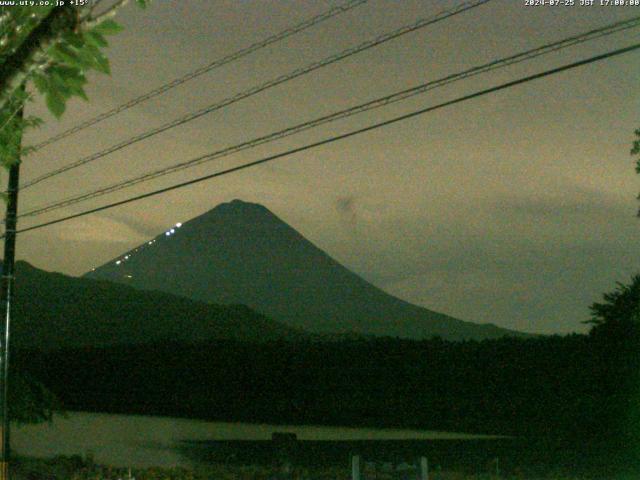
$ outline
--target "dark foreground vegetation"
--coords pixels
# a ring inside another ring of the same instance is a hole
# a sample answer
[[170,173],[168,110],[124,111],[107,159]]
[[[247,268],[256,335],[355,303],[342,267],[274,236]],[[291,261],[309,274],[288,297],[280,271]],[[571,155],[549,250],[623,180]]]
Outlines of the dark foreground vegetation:
[[37,379],[58,396],[66,409],[119,413],[155,414],[216,420],[278,423],[386,426],[513,435],[528,439],[516,449],[524,464],[564,465],[570,472],[579,469],[608,469],[625,470],[639,467],[635,449],[639,434],[637,381],[640,364],[639,334],[601,335],[595,330],[591,336],[580,335],[454,343],[436,339],[422,342],[393,339],[355,340],[328,343],[284,342],[253,344],[224,341],[195,345],[171,343],[127,347],[75,349],[50,352],[16,352],[14,365]]
[[624,412],[636,394],[630,380],[637,375],[639,352],[627,342],[601,342],[588,336],[575,336],[454,343],[437,340],[419,341],[384,339],[327,343],[284,343],[251,344],[226,341],[197,344],[162,343],[153,345],[74,349],[49,352],[15,352],[14,366],[31,374],[57,395],[67,409],[168,415],[217,420],[285,422],[316,424],[394,426],[513,435],[580,434],[597,436],[624,431]]
[[[270,480],[281,478],[281,473],[277,468],[253,466],[223,465],[212,465],[195,468],[139,468],[135,469],[117,468],[96,464],[92,460],[78,456],[62,457],[45,460],[22,458],[16,460],[12,474],[12,478],[16,480],[126,480],[220,480]],[[346,480],[350,478],[348,468],[341,468],[330,467],[311,471],[307,469],[294,471],[287,475],[287,480],[301,480],[305,479],[324,480]]]
[[[70,457],[58,457],[47,460],[23,458],[17,460],[12,473],[12,478],[16,480],[125,480],[129,479],[142,480],[315,480],[351,480],[351,472],[347,465],[310,468],[302,467],[294,467],[285,472],[281,468],[270,466],[215,464],[193,468],[140,468],[136,469],[120,468],[98,465],[90,460],[75,456]],[[512,474],[474,473],[436,469],[430,472],[429,480],[576,480],[588,477],[555,473],[544,475],[522,472]],[[378,471],[373,476],[366,470],[363,474],[363,479],[394,480],[414,478],[411,473],[401,472]],[[607,480],[634,480],[638,477],[627,475],[617,475],[613,477],[606,477]]]
[[[597,478],[614,478],[623,473],[640,471],[640,275],[628,286],[623,285],[592,306],[593,326],[589,335],[578,335],[454,342],[437,339],[417,341],[388,338],[354,338],[331,341],[291,341],[249,342],[230,339],[197,343],[169,342],[138,345],[71,348],[49,351],[19,350],[14,353],[14,371],[43,385],[43,395],[52,392],[66,409],[118,413],[181,416],[208,420],[383,427],[401,427],[517,436],[502,452],[513,472],[522,467],[571,472],[596,472]],[[462,463],[472,452],[452,451],[453,463]]]

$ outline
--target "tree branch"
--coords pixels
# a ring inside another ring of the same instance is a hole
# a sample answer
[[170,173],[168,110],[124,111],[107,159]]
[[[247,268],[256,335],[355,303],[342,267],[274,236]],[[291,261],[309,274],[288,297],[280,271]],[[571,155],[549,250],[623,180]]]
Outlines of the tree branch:
[[106,20],[115,16],[120,9],[124,7],[128,4],[130,0],[118,0],[113,4],[106,10],[95,17],[91,16],[86,20],[81,23],[83,29],[89,29],[94,27]]
[[12,112],[3,125],[0,126],[0,131],[1,131],[16,117],[19,112],[23,107],[22,103],[23,103],[29,100],[32,96],[32,94],[28,94],[24,101],[19,105],[17,105],[13,112]]

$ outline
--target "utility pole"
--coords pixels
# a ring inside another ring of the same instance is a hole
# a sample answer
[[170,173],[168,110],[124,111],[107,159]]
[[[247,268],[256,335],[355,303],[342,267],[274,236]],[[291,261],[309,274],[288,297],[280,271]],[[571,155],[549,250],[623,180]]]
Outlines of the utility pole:
[[[17,208],[19,184],[20,156],[20,148],[18,148],[18,157],[9,169],[9,176],[7,192],[7,200],[5,221],[4,256],[2,266],[2,275],[0,285],[0,296],[4,309],[4,328],[0,342],[0,416],[2,431],[0,439],[0,480],[9,480],[10,435],[10,423],[8,407],[9,351],[10,330],[14,284],[16,232],[17,226]],[[18,146],[22,144],[22,125],[16,133]],[[18,113],[18,117],[21,121],[23,115],[23,106]]]

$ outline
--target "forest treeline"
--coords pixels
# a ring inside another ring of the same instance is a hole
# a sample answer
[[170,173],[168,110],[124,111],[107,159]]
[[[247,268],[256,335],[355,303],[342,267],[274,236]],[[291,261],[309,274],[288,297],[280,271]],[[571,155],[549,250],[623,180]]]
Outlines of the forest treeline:
[[569,444],[578,442],[585,447],[618,454],[630,449],[638,437],[638,375],[640,364],[640,336],[637,331],[621,335],[593,334],[458,342],[436,340],[416,341],[386,338],[320,342],[286,342],[254,343],[223,341],[194,344],[167,343],[101,348],[68,349],[50,352],[17,351],[13,365],[40,381],[57,396],[65,409],[120,413],[169,415],[212,420],[387,427],[403,427],[511,435]]
[[554,454],[566,460],[568,454],[579,463],[601,460],[608,465],[640,466],[640,304],[640,274],[631,283],[605,295],[603,303],[593,303],[590,334],[573,334],[564,336],[508,337],[478,341],[451,342],[436,338],[421,341],[393,338],[350,337],[320,340],[316,337],[255,342],[230,339],[201,342],[162,342],[113,346],[74,347],[56,350],[15,350],[12,370],[42,386],[43,395],[55,394],[64,409],[117,413],[177,416],[210,420],[252,422],[412,428],[515,436],[526,441],[540,458]]

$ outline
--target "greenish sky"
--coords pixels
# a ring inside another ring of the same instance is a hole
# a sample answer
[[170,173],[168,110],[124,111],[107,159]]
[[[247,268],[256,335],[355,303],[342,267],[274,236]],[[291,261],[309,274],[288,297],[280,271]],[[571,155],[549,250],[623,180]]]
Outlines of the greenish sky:
[[[640,53],[632,53],[474,100],[267,165],[133,204],[19,236],[18,255],[38,267],[78,275],[179,222],[183,222],[235,197],[263,204],[336,259],[377,286],[404,299],[464,319],[534,332],[584,331],[589,305],[639,270],[637,199],[640,183],[629,153],[634,129],[640,127],[639,104]],[[483,6],[300,78],[24,191],[19,204],[22,211],[162,166],[169,165],[364,101],[640,13],[640,7],[525,6],[525,0],[495,0]],[[31,110],[49,120],[44,128],[27,136],[27,143],[37,142],[224,55],[340,3],[315,0],[157,0],[146,12],[127,7],[119,18],[128,28],[111,42],[112,77],[91,75],[90,102],[73,101],[61,122],[49,118],[40,102]],[[460,2],[415,0],[372,0],[350,12],[207,75],[45,149],[24,160],[23,176],[28,179],[306,64]],[[449,99],[505,81],[637,42],[640,30],[632,30],[442,88],[401,103],[156,180],[119,193],[22,222],[22,227],[201,175]]]

